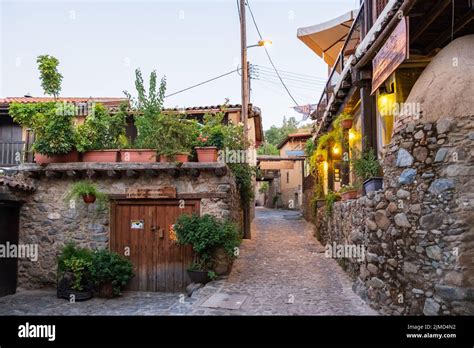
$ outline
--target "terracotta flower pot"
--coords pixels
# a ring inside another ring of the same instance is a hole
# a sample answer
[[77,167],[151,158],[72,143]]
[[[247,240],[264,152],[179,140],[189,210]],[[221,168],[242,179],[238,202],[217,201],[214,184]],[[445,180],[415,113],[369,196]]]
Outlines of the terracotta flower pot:
[[96,196],[94,195],[82,195],[83,199],[86,204],[91,204],[95,202],[96,200]]
[[358,198],[358,190],[351,190],[353,191],[349,191],[342,193],[342,201],[346,201],[351,199],[355,199]]
[[125,149],[120,151],[120,154],[121,162],[136,162],[147,163],[156,162],[157,158],[156,152],[155,150],[147,149]]
[[82,158],[83,162],[105,163],[116,162],[118,161],[118,157],[119,153],[118,150],[96,150],[92,151],[88,151],[84,153],[83,152]]
[[80,162],[80,156],[76,149],[66,154],[56,155],[50,156],[44,155],[37,153],[35,153],[34,157],[37,164],[61,163],[76,162]]
[[350,129],[352,128],[353,120],[351,119],[346,119],[341,122],[343,130],[344,129]]
[[174,156],[165,156],[161,155],[160,157],[160,161],[161,163],[174,162],[186,163],[189,162],[189,158],[188,154],[177,154]]
[[217,162],[218,152],[218,151],[217,147],[195,147],[196,150],[199,162]]

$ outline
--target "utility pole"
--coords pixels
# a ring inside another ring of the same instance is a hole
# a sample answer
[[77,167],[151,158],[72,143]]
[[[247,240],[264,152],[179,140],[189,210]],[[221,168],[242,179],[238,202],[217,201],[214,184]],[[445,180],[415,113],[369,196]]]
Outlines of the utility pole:
[[248,119],[249,111],[248,109],[250,101],[249,100],[249,71],[248,67],[247,46],[246,23],[246,0],[240,0],[240,16],[241,38],[241,62],[242,68],[241,72],[242,78],[242,107],[241,120],[243,124],[244,128],[244,135],[246,140],[248,140]]
[[[241,62],[242,68],[241,72],[242,80],[242,105],[241,120],[243,124],[244,132],[244,139],[248,142],[248,117],[249,109],[248,111],[249,103],[249,75],[247,51],[246,21],[246,0],[240,0],[240,17],[241,39]],[[245,239],[251,239],[250,207],[248,203],[243,209],[243,230]]]

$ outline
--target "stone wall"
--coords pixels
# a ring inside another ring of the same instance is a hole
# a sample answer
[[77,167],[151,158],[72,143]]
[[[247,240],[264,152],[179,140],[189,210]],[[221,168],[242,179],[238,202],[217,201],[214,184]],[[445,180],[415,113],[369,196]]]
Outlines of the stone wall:
[[316,236],[322,243],[350,244],[363,245],[366,251],[364,260],[360,262],[355,259],[341,258],[337,260],[354,279],[354,290],[374,308],[385,314],[426,315],[474,314],[474,165],[474,116],[453,119],[442,119],[434,123],[411,123],[406,125],[396,134],[387,150],[383,163],[384,175],[384,190],[348,202],[338,202],[334,204],[332,217],[328,217],[323,207],[319,209],[316,221]]
[[[81,201],[76,203],[76,207],[72,207],[63,200],[75,179],[68,178],[65,172],[60,178],[50,178],[43,176],[35,181],[36,191],[24,197],[26,203],[22,206],[20,214],[20,244],[38,244],[39,252],[38,261],[34,262],[24,259],[19,260],[18,287],[23,288],[36,288],[56,283],[56,257],[63,246],[70,241],[74,241],[78,246],[96,249],[108,248],[110,227],[109,215],[108,211],[101,213],[97,211],[95,204],[86,205]],[[120,178],[109,178],[105,175],[92,179],[104,193],[115,195],[125,194],[128,188],[152,187],[156,188],[173,186],[177,188],[178,200],[180,196],[199,195],[209,197],[201,199],[201,214],[208,214],[221,218],[229,218],[239,223],[240,227],[242,222],[242,212],[240,206],[240,200],[233,175],[229,171],[223,176],[216,176],[214,172],[203,170],[198,178],[186,172],[176,178],[164,171],[157,176],[150,176],[143,174],[136,178],[128,177],[124,175]]]

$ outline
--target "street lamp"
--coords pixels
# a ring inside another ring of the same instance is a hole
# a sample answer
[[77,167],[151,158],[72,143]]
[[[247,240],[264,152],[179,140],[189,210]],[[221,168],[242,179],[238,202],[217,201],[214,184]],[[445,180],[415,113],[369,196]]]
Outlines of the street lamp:
[[259,40],[257,44],[249,46],[247,46],[247,48],[258,47],[269,47],[274,43],[270,40]]

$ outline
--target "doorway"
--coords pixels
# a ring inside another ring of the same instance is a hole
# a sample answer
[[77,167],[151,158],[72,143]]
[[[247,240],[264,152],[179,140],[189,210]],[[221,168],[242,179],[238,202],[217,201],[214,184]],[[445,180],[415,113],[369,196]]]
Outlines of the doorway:
[[[19,220],[20,204],[15,202],[8,202],[0,201],[0,245],[4,246],[11,245],[18,245],[19,239]],[[17,275],[18,267],[17,258],[10,258],[0,257],[0,297],[3,296],[16,293],[17,284]]]
[[173,232],[172,226],[181,214],[200,213],[200,200],[186,200],[181,207],[179,200],[160,200],[158,201],[115,201],[111,208],[111,222],[110,249],[128,257],[132,261],[135,275],[127,289],[139,291],[170,292],[176,292],[183,291],[190,282],[186,271],[193,261],[193,252],[191,246],[181,246],[176,243]]

